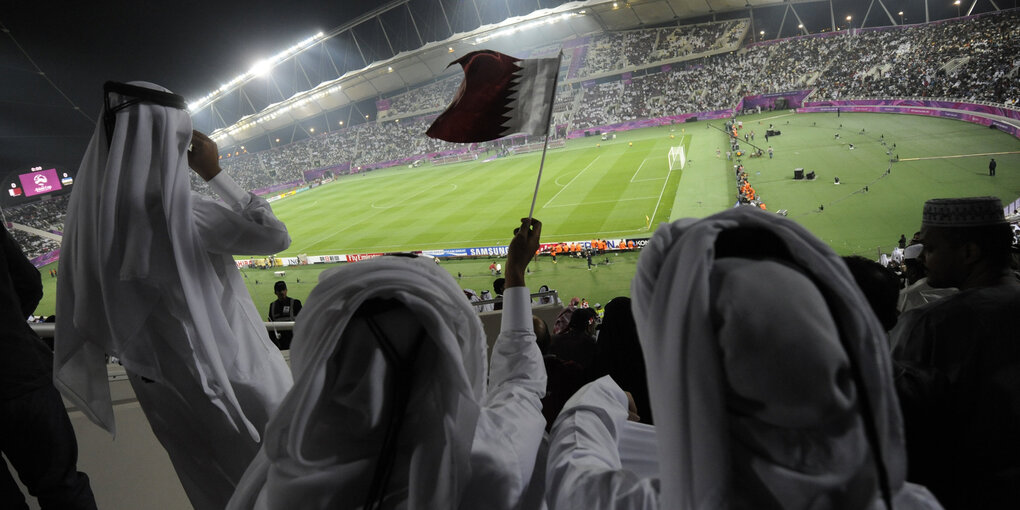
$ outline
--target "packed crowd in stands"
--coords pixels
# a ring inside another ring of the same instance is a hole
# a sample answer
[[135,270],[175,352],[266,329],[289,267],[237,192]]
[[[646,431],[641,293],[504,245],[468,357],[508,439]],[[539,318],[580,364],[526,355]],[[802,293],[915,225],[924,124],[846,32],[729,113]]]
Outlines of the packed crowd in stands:
[[[733,108],[742,96],[816,88],[815,99],[830,99],[860,95],[890,97],[925,95],[957,97],[1012,103],[1020,96],[1015,80],[1019,42],[1016,10],[1001,14],[918,26],[858,31],[849,36],[844,33],[796,38],[752,45],[737,51],[701,58],[705,54],[739,45],[747,34],[747,19],[690,26],[634,30],[592,36],[585,49],[580,77],[593,76],[631,66],[646,69],[626,81],[620,77],[598,84],[560,83],[553,119],[555,125],[568,125],[570,130],[592,128],[636,119]],[[386,119],[335,131],[259,154],[258,161],[246,162],[243,154],[235,161],[255,177],[243,177],[249,189],[301,178],[301,170],[350,163],[356,166],[414,157],[458,147],[421,136],[429,117],[412,117],[419,113],[436,113],[446,106],[461,78],[455,76],[391,97]],[[551,46],[531,50],[527,56],[551,56],[557,49]],[[651,66],[673,61],[668,72]],[[234,160],[224,163],[233,169]]]
[[1020,12],[1014,9],[997,15],[982,16],[972,20],[938,22],[902,30],[872,30],[855,34],[852,49],[856,54],[853,60],[834,60],[819,91],[820,97],[835,99],[853,97],[941,97],[977,100],[1016,105],[1020,92],[1016,73],[1020,63],[1020,38],[1017,27],[1020,22]]
[[390,105],[385,116],[380,111],[380,118],[394,117],[398,115],[402,116],[411,114],[432,112],[445,108],[451,101],[461,81],[461,76],[455,75],[424,86],[416,88],[412,93],[406,93],[394,96],[390,100]]
[[[323,272],[294,323],[290,365],[270,342],[232,255],[251,249],[286,251],[291,237],[268,203],[218,175],[225,164],[248,186],[300,177],[304,168],[330,165],[333,156],[367,164],[444,147],[430,140],[416,141],[428,118],[368,123],[256,154],[238,154],[218,162],[215,143],[190,128],[189,113],[123,97],[124,109],[161,109],[164,130],[143,125],[151,110],[119,123],[109,146],[92,137],[101,157],[85,159],[73,207],[62,221],[56,199],[13,209],[11,220],[66,232],[56,297],[62,305],[51,354],[23,319],[37,306],[43,287],[5,228],[0,230],[4,332],[2,422],[10,425],[3,452],[42,507],[96,509],[88,476],[77,471],[77,442],[61,394],[97,426],[113,434],[116,418],[106,362],[116,356],[151,430],[165,450],[195,510],[374,508],[614,509],[753,508],[942,509],[1013,508],[1020,483],[1020,361],[1015,322],[1020,310],[1020,253],[998,197],[931,199],[924,204],[913,240],[901,235],[892,258],[907,282],[872,260],[841,256],[796,221],[766,213],[739,160],[734,168],[741,205],[712,215],[661,224],[641,249],[628,296],[613,298],[602,311],[575,298],[548,322],[531,305],[529,264],[540,251],[542,224],[531,217],[506,226],[506,264],[489,266],[500,278],[480,297],[499,296],[499,335],[488,339],[480,316],[453,276],[430,257],[380,256]],[[785,89],[823,79],[849,40],[839,36],[768,44],[694,64],[683,70],[730,95]],[[587,90],[574,120],[595,123],[653,114],[670,103],[639,100],[646,94],[668,95],[673,72],[599,83]],[[194,199],[175,173],[190,168],[232,206]],[[4,507],[26,506],[8,470],[4,470]],[[949,78],[983,88],[974,98],[1002,85],[946,72]],[[607,246],[594,238],[593,252],[577,246],[551,246],[591,259]],[[1013,54],[982,61],[994,76]],[[38,465],[63,472],[59,483],[47,483]],[[630,37],[637,51],[662,38]],[[144,193],[131,186],[101,186],[107,182],[145,182]],[[742,151],[736,130],[729,124],[732,154]],[[109,209],[141,214],[128,225]],[[828,95],[844,97],[848,84],[829,85]],[[980,38],[1002,35],[993,28],[974,31]],[[286,298],[286,284],[273,286],[279,301]],[[106,456],[104,463],[130,463],[125,457]],[[702,105],[721,99],[704,93]]]
[[11,234],[21,247],[26,256],[29,260],[48,253],[60,248],[60,242],[54,240],[16,229],[12,229]]
[[694,55],[710,53],[714,51],[735,49],[744,36],[749,25],[747,20],[730,21],[652,29],[642,29],[602,34],[593,37],[589,43],[580,77],[596,76],[652,63],[673,61]]
[[[47,232],[58,233],[63,232],[64,216],[70,196],[70,193],[58,196],[51,196],[46,199],[3,209],[4,216],[8,222],[24,225]],[[16,229],[10,229],[12,234],[22,246],[27,256],[31,259],[60,248],[59,241]]]
[[[638,119],[733,108],[743,96],[815,88],[812,99],[835,99],[851,97],[952,97],[1015,105],[1020,96],[1017,75],[1020,64],[1020,11],[1012,10],[1001,13],[915,26],[861,30],[853,33],[824,34],[755,44],[706,58],[698,56],[741,44],[747,32],[747,19],[689,26],[633,30],[592,36],[585,49],[579,75],[585,77],[633,66],[643,69],[627,80],[619,76],[597,84],[577,80],[559,85],[552,123],[570,130],[587,129]],[[221,165],[246,189],[255,190],[302,180],[304,171],[337,166],[353,168],[390,161],[422,158],[431,153],[464,148],[422,136],[431,119],[449,103],[461,77],[453,76],[390,98],[386,119],[334,130],[253,154],[242,153],[221,159]],[[52,221],[25,220],[32,227],[60,230],[60,214]],[[547,46],[527,51],[529,57],[553,57],[559,46]],[[201,179],[192,177],[193,189],[212,193]],[[40,208],[64,210],[62,204],[41,202]],[[563,55],[568,61],[575,51],[567,50]],[[660,67],[664,62],[672,62],[669,70]]]

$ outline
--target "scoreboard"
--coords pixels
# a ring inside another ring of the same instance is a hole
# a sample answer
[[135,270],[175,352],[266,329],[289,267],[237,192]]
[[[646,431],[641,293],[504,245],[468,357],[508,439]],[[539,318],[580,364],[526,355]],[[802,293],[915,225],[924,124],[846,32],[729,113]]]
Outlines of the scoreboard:
[[33,201],[32,197],[43,195],[67,193],[74,182],[74,178],[71,173],[54,167],[50,168],[40,166],[24,171],[11,173],[3,181],[6,192],[3,196],[3,203],[7,205],[14,205],[24,202]]

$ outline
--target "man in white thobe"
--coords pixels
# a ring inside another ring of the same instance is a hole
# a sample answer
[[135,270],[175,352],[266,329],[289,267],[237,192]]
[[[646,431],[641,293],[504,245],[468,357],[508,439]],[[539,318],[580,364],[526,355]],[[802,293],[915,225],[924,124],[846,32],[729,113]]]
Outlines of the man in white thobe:
[[540,400],[547,384],[544,363],[533,332],[529,291],[524,285],[524,269],[539,244],[540,223],[523,223],[509,246],[501,332],[493,347],[490,367],[486,366],[486,343],[480,320],[454,279],[429,259],[386,256],[350,264],[324,272],[296,323],[290,358],[298,379],[268,427],[265,443],[243,479],[227,509],[364,509],[375,508],[440,509],[500,509],[537,508],[542,502],[525,499],[533,495],[532,478],[545,427]]
[[[194,508],[222,510],[258,448],[265,425],[293,382],[281,353],[272,345],[231,255],[236,254],[268,254],[286,249],[290,240],[285,226],[274,217],[268,202],[240,189],[218,166],[216,144],[194,131],[183,99],[151,83],[106,85],[106,107],[81,165],[67,212],[58,287],[54,369],[55,385],[96,424],[115,434],[114,418],[104,356],[115,356],[123,363],[139,402],[155,434],[167,452]],[[190,192],[189,165],[219,193],[224,204]]]
[[658,477],[643,476],[624,466],[621,442],[627,428],[627,396],[611,378],[604,377],[581,389],[567,404],[552,429],[547,469],[547,500],[553,509],[660,509],[745,508],[763,509],[880,508],[894,500],[898,508],[939,508],[924,488],[904,485],[905,463],[899,417],[883,330],[839,256],[796,223],[750,207],[740,207],[700,220],[689,219],[661,225],[642,253],[632,287],[632,305],[647,368],[651,403],[656,425]]

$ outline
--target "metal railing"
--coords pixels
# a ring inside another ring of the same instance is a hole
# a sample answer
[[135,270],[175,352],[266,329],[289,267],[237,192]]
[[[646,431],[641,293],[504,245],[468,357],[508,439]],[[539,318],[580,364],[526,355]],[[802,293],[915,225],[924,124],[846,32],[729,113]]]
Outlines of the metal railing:
[[[42,338],[53,338],[55,335],[55,323],[29,323],[30,327],[34,330],[37,335]],[[264,324],[268,332],[281,331],[288,331],[293,330],[295,322],[291,321],[266,321]],[[553,297],[553,305],[559,302],[557,290],[549,290],[551,291],[532,293],[530,296],[532,300],[544,297]],[[502,298],[497,298],[493,299],[485,300],[470,303],[473,306],[492,304],[498,302],[502,302]]]

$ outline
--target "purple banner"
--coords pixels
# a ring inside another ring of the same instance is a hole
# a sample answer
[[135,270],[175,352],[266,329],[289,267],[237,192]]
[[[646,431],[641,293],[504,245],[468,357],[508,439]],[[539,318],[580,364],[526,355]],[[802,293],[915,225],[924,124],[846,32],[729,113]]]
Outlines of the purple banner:
[[666,73],[670,72],[672,69],[672,65],[670,64],[665,64],[660,67],[661,72]]
[[1015,120],[1020,112],[999,107],[951,101],[895,100],[848,100],[844,101],[821,101],[805,103],[804,107],[796,109],[798,113],[837,112],[890,113],[944,117],[986,126],[994,126],[1001,131],[1020,138],[1020,128],[997,120],[989,116],[1007,117]]
[[295,188],[299,187],[304,184],[304,180],[296,180],[292,181],[250,191],[252,193],[259,196],[264,195],[271,194]]
[[731,118],[734,112],[734,109],[726,109],[712,111],[682,114],[649,119],[638,120],[606,125],[594,126],[582,129],[576,129],[571,131],[566,137],[572,139],[584,137],[586,132],[621,131],[625,131],[643,128],[669,125],[673,124],[682,125],[689,119],[695,117],[699,120],[709,120],[725,118]]
[[317,169],[304,171],[303,175],[306,182],[320,178],[323,174],[329,171],[331,171],[335,174],[333,175],[347,173],[351,168],[350,162]]
[[744,97],[742,101],[741,109],[748,109],[760,106],[764,109],[775,106],[775,101],[780,98],[786,98],[788,101],[788,108],[797,108],[802,106],[803,101],[812,90],[803,90],[763,94],[753,95]]
[[381,112],[387,110],[391,107],[391,103],[389,99],[382,99],[376,101],[376,105],[377,111]]
[[412,163],[417,160],[422,159],[429,159],[437,157],[467,153],[477,145],[463,148],[438,152],[433,152],[406,157],[388,161],[378,162],[357,166],[355,171],[364,171],[385,168]]
[[625,84],[631,84],[632,82],[632,73],[630,72],[626,72],[621,75],[621,81]]
[[36,268],[40,268],[58,260],[60,253],[60,248],[34,258],[30,261]]
[[997,116],[1020,121],[1020,111],[998,106],[976,104],[957,101],[936,100],[900,99],[868,100],[814,101],[806,103],[802,106],[810,107],[819,106],[833,106],[837,107],[854,106],[890,106],[901,107],[905,106],[957,110]]

